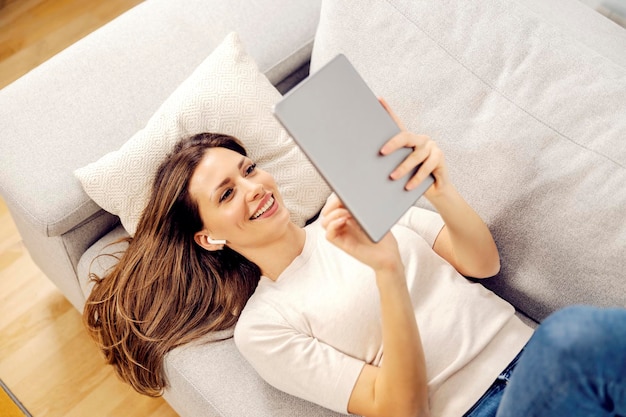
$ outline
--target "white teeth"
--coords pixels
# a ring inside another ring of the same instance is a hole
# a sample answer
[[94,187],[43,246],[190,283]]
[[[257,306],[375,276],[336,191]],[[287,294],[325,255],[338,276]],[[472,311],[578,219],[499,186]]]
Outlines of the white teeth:
[[263,207],[258,210],[252,217],[252,219],[256,219],[262,215],[273,205],[274,201],[273,195]]

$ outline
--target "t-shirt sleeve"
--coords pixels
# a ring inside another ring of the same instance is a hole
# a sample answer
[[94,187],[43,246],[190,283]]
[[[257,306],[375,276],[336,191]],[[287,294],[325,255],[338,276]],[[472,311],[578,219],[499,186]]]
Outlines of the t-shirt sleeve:
[[414,231],[425,239],[432,248],[436,239],[444,225],[444,221],[438,213],[426,209],[415,207],[410,207],[408,211],[401,217],[397,224],[404,226]]
[[237,347],[241,353],[264,380],[276,388],[287,393],[341,413],[347,413],[347,407],[351,393],[363,367],[365,362],[343,353],[315,338],[297,331],[277,312],[269,306],[267,310],[256,308],[251,311],[245,309],[235,329],[234,338]]

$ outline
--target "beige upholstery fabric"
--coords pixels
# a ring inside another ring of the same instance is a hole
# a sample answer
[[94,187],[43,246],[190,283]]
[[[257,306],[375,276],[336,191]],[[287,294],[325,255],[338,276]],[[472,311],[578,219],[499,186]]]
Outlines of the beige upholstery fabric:
[[498,278],[485,283],[538,321],[555,309],[573,303],[626,306],[624,279],[626,267],[626,96],[626,31],[575,0],[554,0],[552,7],[539,0],[425,1],[395,0],[351,2],[324,0],[311,64],[313,71],[340,51],[348,56],[376,93],[384,97],[411,129],[431,135],[444,150],[454,184],[490,225],[501,251],[502,271]]

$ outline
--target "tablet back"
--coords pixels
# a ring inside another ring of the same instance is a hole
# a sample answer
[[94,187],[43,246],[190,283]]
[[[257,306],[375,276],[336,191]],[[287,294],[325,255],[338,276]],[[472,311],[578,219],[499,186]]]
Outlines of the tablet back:
[[325,179],[370,238],[377,243],[405,212],[426,190],[434,182],[431,176],[413,191],[406,191],[404,187],[409,177],[393,182],[388,176],[409,153],[411,149],[402,149],[386,156],[380,154],[380,147],[400,131],[396,124],[345,56],[340,54],[289,92],[274,107],[275,115]]

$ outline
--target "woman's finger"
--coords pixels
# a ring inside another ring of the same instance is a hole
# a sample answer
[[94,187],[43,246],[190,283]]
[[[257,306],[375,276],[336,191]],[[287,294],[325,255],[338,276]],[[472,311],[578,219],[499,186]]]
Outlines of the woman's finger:
[[405,186],[405,189],[409,191],[414,189],[426,179],[428,175],[433,174],[439,166],[441,166],[443,154],[437,147],[433,147],[430,152],[427,158],[423,162],[413,177],[409,180]]
[[430,154],[431,150],[431,146],[427,145],[414,149],[398,166],[390,175],[390,179],[396,180],[403,177],[409,173],[414,171],[416,167],[417,167],[427,159]]
[[339,218],[346,218],[350,217],[350,214],[348,210],[340,207],[328,212],[321,220],[321,222],[322,226],[326,228],[330,223]]
[[326,227],[325,226],[327,240],[332,242],[334,240],[340,235],[345,228],[348,221],[348,217],[340,217],[328,223]]
[[430,141],[430,137],[426,135],[421,135],[415,134],[407,131],[403,131],[393,137],[388,141],[381,147],[380,152],[383,155],[387,155],[399,149],[404,148],[413,148],[413,149],[424,146]]
[[343,205],[339,198],[334,193],[330,195],[321,211],[322,216],[325,216],[330,212],[335,209],[343,206]]
[[401,130],[406,130],[406,129],[403,123],[391,108],[387,102],[382,97],[378,97],[378,100]]

